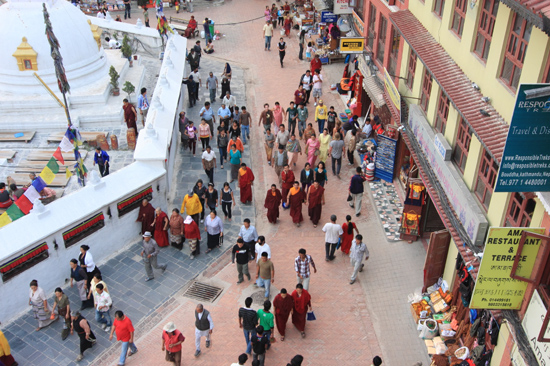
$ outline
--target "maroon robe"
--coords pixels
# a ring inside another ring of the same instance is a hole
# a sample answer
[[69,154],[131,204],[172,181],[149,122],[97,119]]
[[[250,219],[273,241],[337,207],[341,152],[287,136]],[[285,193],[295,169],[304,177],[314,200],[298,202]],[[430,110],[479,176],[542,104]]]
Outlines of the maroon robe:
[[149,231],[149,232],[153,231],[153,227],[151,226],[155,218],[155,210],[153,206],[149,203],[146,206],[140,205],[140,207],[137,220],[135,221],[141,222],[142,226],[141,227],[141,232],[142,236],[145,232]]
[[270,223],[276,223],[277,219],[279,216],[279,207],[281,203],[282,196],[280,190],[276,189],[275,192],[275,197],[272,193],[272,191],[270,188],[267,192],[264,207],[267,208],[267,218]]
[[294,224],[303,222],[302,209],[302,202],[306,199],[306,195],[302,189],[300,188],[299,192],[293,195],[291,193],[289,196],[290,214],[292,218]]
[[168,220],[167,214],[161,211],[161,212],[156,218],[154,229],[154,233],[153,236],[159,247],[165,247],[169,245],[168,235],[168,231],[163,229],[165,225],[165,220]]
[[238,172],[239,176],[240,197],[241,203],[245,203],[249,201],[252,202],[252,190],[251,186],[255,178],[250,168],[246,167],[246,173],[243,175],[241,175],[241,167]]
[[302,295],[298,296],[296,289],[292,294],[294,302],[294,307],[292,317],[292,322],[300,332],[304,332],[305,328],[308,306],[312,306],[310,300],[312,299],[307,290],[302,290]]
[[286,202],[289,190],[293,187],[293,184],[295,180],[295,176],[293,172],[289,169],[288,173],[283,170],[281,173],[282,187],[282,196],[283,202]]
[[289,294],[284,298],[279,294],[273,299],[273,305],[275,308],[275,321],[278,331],[281,336],[285,337],[286,324],[288,320],[290,313],[294,306],[294,301],[293,297]]
[[309,187],[308,212],[310,218],[314,225],[318,224],[321,216],[322,210],[322,199],[324,192],[324,188],[320,184],[316,190],[314,185]]

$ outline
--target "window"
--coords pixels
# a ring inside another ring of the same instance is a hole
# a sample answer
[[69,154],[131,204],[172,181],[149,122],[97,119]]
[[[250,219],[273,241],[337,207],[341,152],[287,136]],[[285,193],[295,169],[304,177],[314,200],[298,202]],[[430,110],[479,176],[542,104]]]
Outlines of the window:
[[484,0],[483,7],[481,10],[480,19],[478,27],[474,50],[474,53],[479,56],[486,63],[492,38],[496,16],[498,10],[499,2],[498,0]]
[[10,279],[48,258],[49,257],[48,250],[48,246],[46,242],[44,242],[39,245],[29,250],[23,254],[7,262],[0,264],[0,273],[3,281],[5,282]]
[[488,209],[492,195],[494,185],[496,180],[498,169],[498,165],[489,154],[486,149],[484,150],[475,188],[476,195],[486,210]]
[[391,30],[391,39],[392,43],[390,51],[389,70],[389,74],[392,75],[397,75],[397,64],[399,49],[400,40],[400,36],[398,32],[396,31],[394,27],[392,27]]
[[369,14],[368,31],[368,35],[367,44],[368,48],[372,51],[374,48],[374,40],[376,37],[375,29],[376,17],[376,10],[375,6],[371,3],[369,7]]
[[532,26],[522,17],[519,14],[515,13],[510,32],[504,60],[500,76],[501,80],[514,91],[516,90],[520,79],[523,63],[529,40]]
[[423,81],[422,92],[421,96],[420,105],[426,114],[427,113],[429,102],[432,84],[432,77],[429,73],[427,69],[424,70]]
[[542,83],[550,83],[550,51],[549,54],[547,57],[547,63],[546,67],[542,81]]
[[442,16],[444,8],[444,0],[435,0],[434,5],[433,12],[440,18],[442,18]]
[[413,86],[415,73],[416,68],[417,56],[413,51],[411,48],[408,64],[407,74],[406,81],[406,85],[411,91]]
[[24,60],[24,68],[27,70],[31,70],[33,69],[31,60]]
[[379,32],[378,36],[377,49],[377,60],[382,64],[384,64],[385,50],[386,41],[387,25],[387,21],[384,16],[380,16]]
[[353,8],[355,8],[355,12],[360,19],[363,20],[364,14],[364,0],[357,0],[357,5]]
[[467,0],[456,0],[455,5],[452,23],[452,30],[460,37],[462,37],[466,12],[467,8]]
[[512,194],[505,220],[505,227],[529,227],[535,207],[536,203],[531,196],[529,199],[525,195],[518,192]]
[[445,93],[441,89],[440,93],[437,112],[434,127],[435,129],[443,134],[445,133],[446,124],[448,116],[449,110],[449,100]]
[[453,160],[461,172],[464,173],[464,171],[468,154],[471,140],[472,136],[472,131],[469,127],[467,123],[461,118],[459,125],[458,130],[456,141],[452,156]]

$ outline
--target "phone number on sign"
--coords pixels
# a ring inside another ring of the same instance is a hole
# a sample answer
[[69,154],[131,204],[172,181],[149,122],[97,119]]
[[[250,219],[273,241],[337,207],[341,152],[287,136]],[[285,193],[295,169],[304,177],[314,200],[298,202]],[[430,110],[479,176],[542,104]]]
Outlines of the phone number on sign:
[[505,186],[526,185],[535,186],[546,185],[547,183],[547,179],[526,179],[528,180],[520,179],[501,179],[500,181],[500,185]]

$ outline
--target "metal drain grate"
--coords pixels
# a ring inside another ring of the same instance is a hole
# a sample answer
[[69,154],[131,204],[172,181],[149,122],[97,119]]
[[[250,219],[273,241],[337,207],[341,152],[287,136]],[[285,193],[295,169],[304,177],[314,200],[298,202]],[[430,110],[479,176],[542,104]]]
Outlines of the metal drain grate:
[[184,293],[183,296],[202,301],[207,302],[213,302],[219,297],[223,290],[223,288],[212,286],[198,281],[194,281],[188,288]]

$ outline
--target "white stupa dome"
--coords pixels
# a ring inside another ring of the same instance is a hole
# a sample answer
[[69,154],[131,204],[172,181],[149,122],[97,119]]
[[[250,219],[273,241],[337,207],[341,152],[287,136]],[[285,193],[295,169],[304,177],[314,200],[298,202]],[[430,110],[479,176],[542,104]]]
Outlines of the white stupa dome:
[[[54,33],[59,42],[63,63],[71,90],[85,86],[98,80],[108,73],[108,64],[103,48],[99,48],[94,38],[86,17],[82,12],[69,2],[65,0],[10,0],[0,8],[0,32],[3,36],[0,45],[0,92],[15,94],[44,94],[44,88],[38,82],[32,73],[36,72],[53,91],[58,92],[53,60],[50,54],[50,46],[45,33],[45,27],[42,4],[46,3]],[[17,60],[13,55],[21,44],[24,37],[37,55],[36,62],[36,70],[20,70]]]

